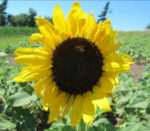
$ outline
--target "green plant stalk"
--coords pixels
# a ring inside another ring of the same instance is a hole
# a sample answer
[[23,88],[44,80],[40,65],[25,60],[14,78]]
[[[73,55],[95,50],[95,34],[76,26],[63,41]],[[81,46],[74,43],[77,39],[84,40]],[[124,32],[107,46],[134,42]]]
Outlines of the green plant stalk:
[[6,100],[5,99],[1,94],[0,97],[3,101],[5,104],[6,102]]
[[87,126],[83,121],[82,119],[78,125],[77,130],[78,131],[87,131]]

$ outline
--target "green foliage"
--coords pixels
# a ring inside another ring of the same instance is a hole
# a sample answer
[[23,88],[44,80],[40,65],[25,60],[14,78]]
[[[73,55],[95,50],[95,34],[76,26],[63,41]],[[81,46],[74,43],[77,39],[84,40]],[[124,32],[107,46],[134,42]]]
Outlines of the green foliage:
[[[117,87],[118,89],[114,91],[115,99],[116,97],[116,103],[112,106],[115,106],[116,107],[114,111],[115,114],[118,114],[120,120],[118,129],[122,131],[126,130],[130,130],[128,129],[135,131],[138,129],[139,130],[150,129],[150,128],[147,122],[148,122],[150,117],[149,116],[150,97],[149,91],[150,93],[150,88],[148,88],[144,86],[140,83],[137,83],[137,84],[132,81],[131,76],[130,74],[124,74],[120,76],[121,84],[122,86]],[[148,83],[147,84],[148,86]]]
[[13,95],[12,95],[8,97],[8,101],[7,102],[12,104],[13,107],[18,107],[22,106],[27,105],[32,101],[36,100],[36,96],[33,92],[31,95],[29,91],[29,93],[25,91],[22,89],[21,88],[18,92]]
[[[0,66],[0,130],[15,130],[13,129],[19,130],[23,130],[36,131],[37,126],[40,124],[43,126],[48,126],[48,124],[46,122],[47,120],[43,122],[43,120],[41,123],[41,116],[44,111],[43,110],[41,107],[40,102],[35,95],[34,91],[33,90],[33,83],[17,83],[12,81],[12,78],[18,73],[20,69],[21,68],[15,65],[11,65],[6,61],[7,62],[3,61],[6,59],[3,57],[1,57]],[[42,116],[43,119],[43,117],[47,118],[44,116]]]
[[6,25],[6,12],[5,11],[7,7],[7,3],[8,1],[7,0],[3,0],[2,3],[1,5],[0,3],[0,26],[2,26]]
[[0,129],[3,130],[10,130],[15,129],[15,124],[11,122],[6,120],[2,120],[0,123]]
[[149,38],[150,34],[150,31],[141,31],[137,32],[139,31],[135,32],[137,31],[133,32],[119,32],[119,36],[118,37],[117,42],[125,41],[125,45],[121,46],[121,48],[119,48],[119,52],[124,53],[129,55],[133,58],[135,62],[140,63],[150,62],[150,36]]
[[99,17],[97,21],[97,23],[105,21],[107,19],[106,16],[107,15],[109,10],[109,6],[110,2],[107,2],[105,5],[104,9],[98,17]]
[[148,88],[150,88],[150,64],[146,64],[148,65],[145,67],[145,70],[142,77],[139,81],[140,84]]
[[0,27],[0,37],[10,36],[11,38],[13,35],[14,39],[18,36],[16,35],[21,36],[25,36],[23,37],[28,36],[28,37],[33,33],[39,32],[38,31],[38,29],[34,27],[16,27],[9,26],[5,27]]
[[51,129],[45,130],[48,131],[75,131],[75,129],[72,129],[70,125],[69,120],[68,118],[63,118],[62,120],[58,121],[57,121],[53,123],[52,124],[50,128]]
[[8,54],[10,54],[14,52],[15,48],[12,48],[12,46],[8,44],[5,49],[4,52]]
[[150,23],[149,23],[146,28],[146,29],[150,29]]

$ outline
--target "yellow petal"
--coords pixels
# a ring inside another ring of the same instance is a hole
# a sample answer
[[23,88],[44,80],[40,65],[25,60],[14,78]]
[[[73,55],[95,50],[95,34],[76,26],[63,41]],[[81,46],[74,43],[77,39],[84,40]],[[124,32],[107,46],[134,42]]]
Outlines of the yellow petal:
[[59,37],[59,33],[49,21],[43,18],[39,17],[37,17],[36,23],[40,31],[43,36],[44,37],[49,41],[53,42],[51,43],[55,45],[56,45],[56,46],[62,42],[62,40],[60,36]]
[[29,66],[22,68],[20,72],[20,74],[28,73],[33,72],[33,73],[36,72],[40,72],[49,70],[49,67],[43,66]]
[[[55,44],[54,40],[50,37],[47,39],[41,34],[39,33],[35,33],[31,35],[29,39],[29,41],[31,44],[35,42],[37,42],[44,45],[48,48],[54,50],[55,48]],[[49,39],[51,38],[51,40]]]
[[53,12],[53,18],[52,16],[53,22],[55,27],[62,32],[65,32],[66,34],[66,25],[63,12],[60,7],[60,6],[57,5],[54,9]]
[[119,42],[121,43],[113,44],[115,45],[111,48],[104,51],[103,50],[103,55],[107,55],[111,53],[113,53],[121,46],[125,44],[125,42]]
[[101,25],[100,27],[98,23],[98,27],[100,28],[97,28],[97,32],[96,30],[93,40],[94,44],[95,43],[98,41],[102,41],[102,39],[104,39],[108,34],[109,32],[110,34],[111,29],[112,31],[110,24],[106,24],[105,20],[104,22],[100,23]]
[[19,76],[15,77],[13,80],[17,82],[23,82],[32,81],[36,81],[42,78],[52,75],[52,72],[51,71],[46,69],[47,70],[41,70],[43,71],[38,70],[40,71],[31,70],[27,67],[25,67],[24,70],[21,71]]
[[54,95],[55,97],[58,92],[58,87],[57,87],[55,82],[54,82],[50,83],[50,84],[44,91],[42,102],[43,107],[48,107],[49,108],[53,100],[52,97],[53,99]]
[[97,46],[100,50],[103,55],[107,55],[115,51],[117,47],[116,46],[115,41],[117,36],[117,32],[116,30],[112,30],[110,22],[110,20],[107,20],[103,22],[98,24],[98,28],[99,27],[96,32],[94,37],[93,41]]
[[109,102],[107,97],[105,97],[98,99],[94,100],[94,101],[99,108],[102,109],[106,110],[107,111],[111,111],[110,103]]
[[26,73],[22,75],[20,75],[14,78],[13,80],[17,82],[23,82],[36,81],[40,79],[51,75],[51,73],[49,72],[39,72],[37,73]]
[[90,125],[94,118],[94,115],[88,114],[83,114],[83,118],[84,122],[88,125]]
[[72,6],[71,12],[72,11],[80,11],[81,9],[80,3],[78,2],[74,2]]
[[71,113],[70,118],[70,122],[72,126],[73,127],[77,125],[80,121],[82,117],[83,113],[82,110],[83,112],[82,108],[84,101],[84,97],[80,96],[82,95],[77,95],[75,99],[74,104],[73,104]]
[[[120,84],[119,79],[119,75],[115,73],[112,73],[108,72],[110,73],[105,72],[103,75],[109,78],[114,79],[114,81],[116,84]],[[114,87],[113,89],[115,89]]]
[[48,35],[53,35],[58,33],[58,30],[55,29],[53,25],[54,24],[52,24],[47,20],[41,17],[35,17],[37,18],[36,22],[38,27],[40,31],[43,35],[43,37],[46,32]]
[[93,90],[94,92],[93,103],[101,109],[103,109],[107,111],[111,111],[111,108],[109,102],[107,98],[107,94],[102,90],[103,89],[97,86],[94,86]]
[[93,40],[95,33],[97,29],[97,24],[95,19],[93,15],[91,14],[90,14],[88,19],[87,32],[87,38],[91,40]]
[[[78,29],[74,31],[76,31],[76,34],[75,32],[74,37],[80,37],[78,36],[83,37],[84,37],[86,32],[87,31],[85,31],[88,20],[88,15],[84,12],[83,12],[80,7],[81,6],[77,4],[76,6],[75,4],[75,8],[74,6],[70,13],[72,13],[72,17],[74,22],[74,26]],[[78,9],[79,7],[80,9]]]
[[48,111],[49,108],[44,106],[43,107],[45,111]]
[[[67,32],[71,38],[74,37],[76,37],[78,35],[79,31],[79,18],[80,20],[82,16],[82,19],[85,15],[81,9],[80,4],[78,2],[74,2],[74,3],[70,12],[68,13],[66,21],[67,31]],[[81,26],[81,21],[80,24]]]
[[21,72],[33,71],[37,71],[37,72],[41,71],[48,70],[52,67],[52,65],[48,66],[41,65],[37,66],[28,66],[21,69]]
[[106,93],[102,90],[103,89],[98,86],[93,86],[94,98],[95,99],[99,99],[107,96]]
[[114,48],[116,50],[121,46],[125,44],[124,40],[123,42],[117,43]]
[[52,78],[51,77],[47,77],[49,78],[39,80],[35,85],[34,88],[34,90],[37,96],[42,98],[43,96],[43,92],[45,88],[47,88],[48,85],[52,82]]
[[45,50],[42,50],[45,48],[41,49],[43,48],[19,48],[15,50],[14,53],[14,54],[19,56],[24,55],[36,55],[48,57],[51,55],[52,57],[52,54],[51,54]]
[[66,22],[67,30],[68,33],[71,38],[74,37],[75,34],[77,30],[77,26],[74,14],[76,12],[69,12],[67,16]]
[[[108,78],[113,79],[115,83],[116,84],[120,85],[119,79],[119,75],[117,73],[113,73],[107,72],[109,73],[106,72],[102,74],[104,75],[104,76]],[[112,89],[115,89],[115,85],[114,88]]]
[[71,107],[72,104],[74,99],[74,98],[73,94],[69,99],[69,101],[65,104],[67,104],[63,112],[62,111],[62,115],[60,115],[59,120],[61,120],[68,112]]
[[25,65],[36,65],[34,66],[39,65],[50,65],[51,64],[50,57],[45,57],[37,55],[22,55],[17,57],[14,59],[17,63],[19,63]]
[[37,42],[43,44],[45,43],[44,39],[42,34],[39,33],[35,33],[31,35],[29,39],[29,41],[31,44],[35,42]]
[[102,89],[104,92],[108,93],[112,91],[114,88],[115,90],[115,83],[114,79],[110,77],[103,76],[100,78],[99,85]]
[[118,74],[114,74],[115,79],[115,83],[119,85],[120,85],[119,78]]
[[50,123],[55,120],[57,120],[65,105],[67,100],[67,94],[65,92],[61,92],[63,93],[58,94],[55,96],[53,96],[52,100],[53,98],[53,100],[50,106],[50,113],[48,121],[48,123]]
[[133,64],[134,63],[131,57],[127,55],[123,54],[112,54],[110,55],[109,55],[105,58],[104,63],[103,70],[107,71],[105,72],[118,73],[122,73],[126,72],[130,70],[130,64]]
[[107,25],[111,26],[110,19],[108,19],[103,22],[98,23],[98,27],[100,28],[105,25]]
[[96,107],[94,103],[92,102],[93,98],[93,93],[92,95],[91,91],[88,91],[86,94],[83,106],[83,119],[86,124],[89,125],[92,121],[94,117],[96,111]]
[[74,13],[76,18],[75,18],[77,26],[77,31],[75,35],[75,37],[80,37],[78,36],[82,37],[85,37],[87,23],[88,21],[88,16],[85,12],[81,11],[77,11],[79,12]]
[[125,42],[119,42],[121,43],[113,44],[111,48],[109,48],[105,49],[107,48],[103,49],[102,53],[105,57],[106,56],[112,53],[113,53],[121,46],[125,44]]

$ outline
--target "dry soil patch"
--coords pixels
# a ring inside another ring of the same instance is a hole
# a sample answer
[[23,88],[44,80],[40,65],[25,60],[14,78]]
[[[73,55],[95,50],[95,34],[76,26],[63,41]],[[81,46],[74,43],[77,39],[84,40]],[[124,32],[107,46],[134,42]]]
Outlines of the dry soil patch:
[[136,63],[132,65],[131,66],[130,74],[131,73],[133,77],[133,80],[136,82],[139,82],[137,81],[141,78],[145,68],[146,64],[147,63],[138,64]]

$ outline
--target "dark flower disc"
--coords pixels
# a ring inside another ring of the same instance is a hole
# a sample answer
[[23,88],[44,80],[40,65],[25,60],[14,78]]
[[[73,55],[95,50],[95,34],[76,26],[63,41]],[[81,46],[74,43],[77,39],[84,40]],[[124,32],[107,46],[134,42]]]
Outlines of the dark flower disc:
[[88,91],[91,91],[93,86],[97,83],[99,79],[102,75],[103,57],[102,55],[94,43],[93,43],[89,40],[82,38],[69,38],[61,43],[59,46],[57,46],[53,53],[53,60],[52,58],[53,64],[52,70],[53,72],[53,78],[56,83],[61,91],[67,92],[67,93],[76,95],[78,94],[82,94]]

